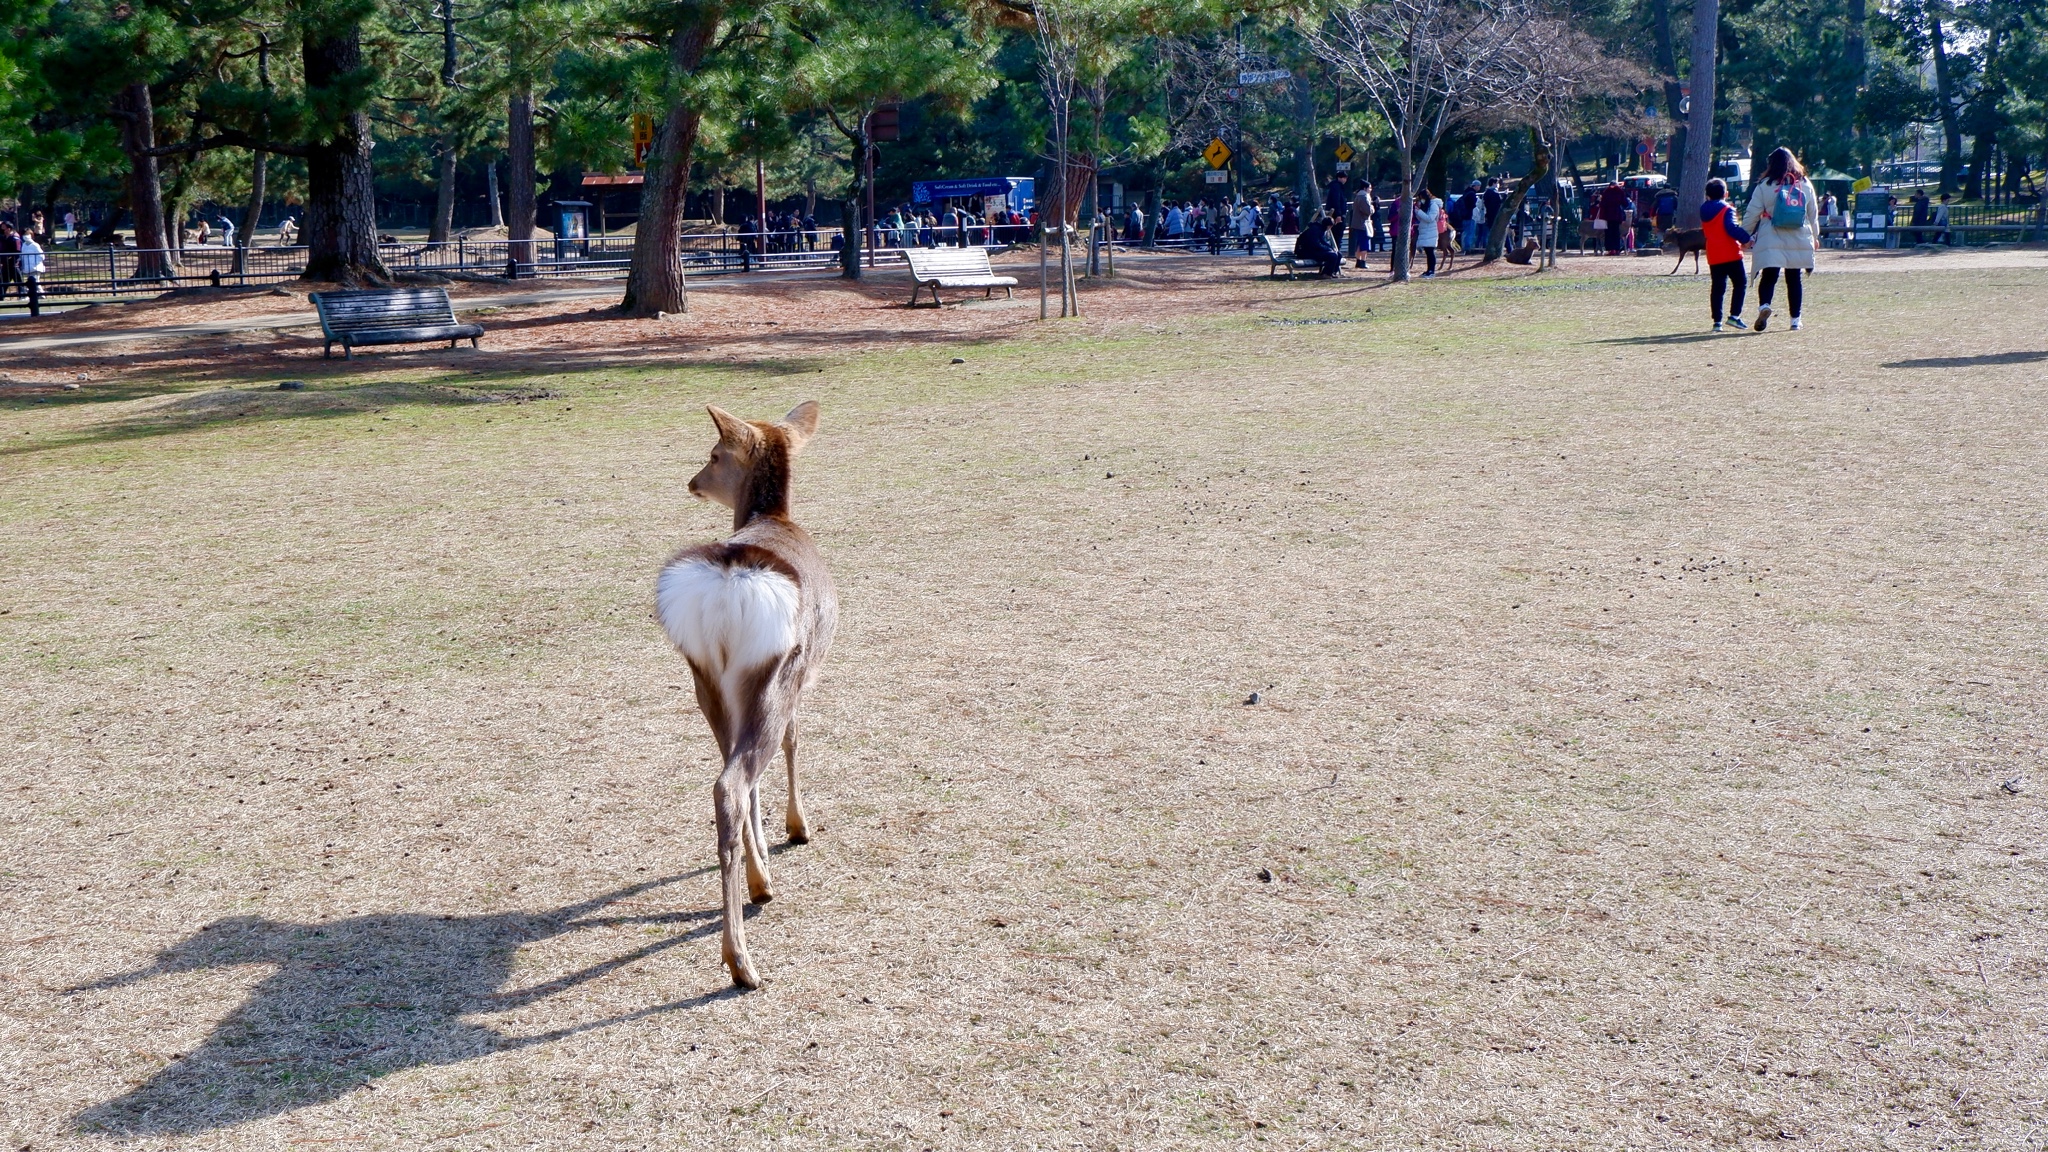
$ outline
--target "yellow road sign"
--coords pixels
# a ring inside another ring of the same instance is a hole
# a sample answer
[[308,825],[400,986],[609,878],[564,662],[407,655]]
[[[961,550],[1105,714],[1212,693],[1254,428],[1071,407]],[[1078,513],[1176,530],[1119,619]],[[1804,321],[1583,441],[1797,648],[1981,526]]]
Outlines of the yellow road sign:
[[1336,147],[1335,152],[1335,159],[1341,162],[1347,162],[1352,159],[1354,152],[1352,148],[1347,143],[1339,142]]
[[1222,169],[1232,157],[1232,150],[1219,138],[1214,138],[1204,150],[1203,156],[1212,168]]

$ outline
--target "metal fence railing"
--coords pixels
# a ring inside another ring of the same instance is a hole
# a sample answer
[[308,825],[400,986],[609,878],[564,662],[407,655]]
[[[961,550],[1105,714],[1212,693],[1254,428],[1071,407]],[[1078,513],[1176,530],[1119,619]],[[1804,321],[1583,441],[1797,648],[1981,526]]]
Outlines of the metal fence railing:
[[[303,246],[260,245],[242,249],[214,246],[191,246],[171,252],[120,247],[47,249],[40,284],[42,303],[54,304],[155,294],[179,287],[265,285],[298,279],[305,271],[308,249]],[[394,273],[474,274],[513,278],[596,278],[621,276],[629,268],[634,240],[629,235],[573,239],[544,238],[517,243],[461,237],[442,243],[388,243],[378,246],[383,263]],[[822,271],[836,267],[841,259],[838,229],[766,234],[718,233],[689,234],[682,238],[682,260],[688,274],[712,276],[767,272]],[[878,246],[862,250],[864,267],[901,267],[905,257],[895,235],[878,229]],[[988,228],[972,229],[969,241],[996,251],[1008,241],[991,242]],[[27,298],[0,300],[0,309],[28,308]]]

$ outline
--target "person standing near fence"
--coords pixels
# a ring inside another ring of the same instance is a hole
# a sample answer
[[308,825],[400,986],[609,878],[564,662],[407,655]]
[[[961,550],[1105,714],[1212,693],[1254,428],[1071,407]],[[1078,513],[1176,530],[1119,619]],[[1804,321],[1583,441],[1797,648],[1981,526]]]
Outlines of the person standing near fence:
[[1376,223],[1377,205],[1371,180],[1362,179],[1350,206],[1351,220],[1351,253],[1358,269],[1367,267],[1366,252],[1371,250],[1374,242],[1373,233]]
[[1819,198],[1791,151],[1781,146],[1769,155],[1764,177],[1753,189],[1743,219],[1744,228],[1754,234],[1753,252],[1760,275],[1757,292],[1758,308],[1754,328],[1759,332],[1765,331],[1773,312],[1773,296],[1781,271],[1786,283],[1791,329],[1800,329],[1803,300],[1802,274],[1814,270],[1817,231],[1814,218]]
[[41,285],[40,278],[44,269],[44,258],[43,251],[32,230],[21,234],[19,238],[19,267],[31,317],[40,316]]
[[1342,253],[1344,237],[1352,198],[1348,172],[1336,172],[1326,189],[1323,198],[1324,214],[1329,226],[1333,250]]
[[1444,204],[1425,186],[1418,190],[1413,211],[1414,240],[1411,254],[1417,247],[1425,254],[1427,269],[1421,278],[1435,278],[1437,269],[1440,228],[1447,228],[1448,223],[1444,218]]
[[18,287],[22,284],[20,271],[21,238],[12,221],[0,221],[0,299],[5,299],[10,286]]

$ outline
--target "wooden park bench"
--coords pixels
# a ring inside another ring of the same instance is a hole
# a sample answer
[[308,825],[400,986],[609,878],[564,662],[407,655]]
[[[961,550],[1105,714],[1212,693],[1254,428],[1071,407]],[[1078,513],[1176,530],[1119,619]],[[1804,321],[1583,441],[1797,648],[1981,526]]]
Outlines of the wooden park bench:
[[1280,269],[1284,268],[1288,277],[1292,279],[1297,271],[1321,272],[1321,265],[1315,260],[1296,256],[1293,248],[1299,236],[1266,233],[1258,241],[1269,258],[1269,275],[1277,275]]
[[483,329],[479,324],[457,322],[446,289],[436,288],[368,289],[315,293],[309,297],[317,309],[325,340],[323,358],[329,357],[334,343],[342,344],[346,358],[351,359],[354,345],[394,344],[448,340],[451,348],[461,339],[468,338],[476,348]]
[[985,298],[992,297],[992,287],[1003,286],[1008,297],[1017,283],[1014,277],[994,275],[986,249],[979,247],[955,248],[913,248],[903,249],[913,280],[913,293],[910,306],[916,306],[919,293],[928,289],[931,293],[933,306],[941,306],[937,289],[984,287]]

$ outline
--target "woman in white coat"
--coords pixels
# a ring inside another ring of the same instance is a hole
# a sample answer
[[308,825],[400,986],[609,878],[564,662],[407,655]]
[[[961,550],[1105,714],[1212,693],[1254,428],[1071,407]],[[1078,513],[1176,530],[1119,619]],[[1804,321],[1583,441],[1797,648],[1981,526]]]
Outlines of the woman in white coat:
[[1752,189],[1742,226],[1753,235],[1754,266],[1760,273],[1757,294],[1759,307],[1753,329],[1764,332],[1772,313],[1773,294],[1782,269],[1786,283],[1792,330],[1801,328],[1803,293],[1802,274],[1814,270],[1819,199],[1814,188],[1789,149],[1780,147],[1769,155],[1764,176]]
[[1418,190],[1414,215],[1415,236],[1414,243],[1426,254],[1427,268],[1422,278],[1433,278],[1436,273],[1440,221],[1444,208],[1443,202],[1434,196],[1426,186]]

